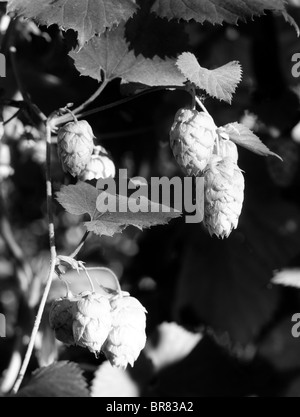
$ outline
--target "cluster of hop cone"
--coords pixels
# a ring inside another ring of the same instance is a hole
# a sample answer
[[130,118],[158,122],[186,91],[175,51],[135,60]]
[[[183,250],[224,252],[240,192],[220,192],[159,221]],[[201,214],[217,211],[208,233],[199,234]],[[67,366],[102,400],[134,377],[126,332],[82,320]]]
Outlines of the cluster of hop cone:
[[[170,133],[171,145],[175,158],[185,174],[189,176],[204,177],[205,185],[205,209],[204,224],[211,235],[216,235],[221,238],[229,237],[233,229],[237,228],[243,205],[245,184],[242,172],[238,166],[238,150],[236,145],[217,128],[212,117],[207,112],[199,112],[195,109],[183,108],[178,111]],[[83,181],[104,178],[115,177],[115,167],[107,152],[103,147],[94,145],[94,135],[91,127],[87,121],[80,121],[74,120],[61,128],[58,133],[58,154],[64,171]]]
[[[215,234],[220,238],[228,237],[233,229],[237,227],[244,200],[244,177],[238,166],[238,151],[236,145],[222,135],[209,114],[192,109],[183,108],[177,113],[170,134],[171,144],[176,160],[187,176],[204,176],[205,184],[205,214],[204,223],[211,235]],[[50,312],[50,324],[56,335],[57,339],[66,344],[87,348],[97,356],[102,352],[114,367],[126,368],[128,364],[133,365],[146,343],[146,311],[139,301],[128,294],[120,291],[116,294],[103,295],[95,292],[88,292],[77,295],[68,294],[66,298],[55,299]],[[115,167],[104,148],[94,146],[94,134],[88,122],[74,120],[61,128],[58,133],[58,154],[64,170],[82,181],[115,176]]]
[[62,165],[63,170],[70,173],[73,177],[77,177],[79,180],[84,181],[105,178],[115,177],[115,166],[113,162],[110,158],[106,149],[102,146],[94,146],[94,140],[95,136],[91,127],[88,122],[84,120],[80,121],[74,120],[74,121],[66,124],[59,130],[57,139],[58,145],[58,155]]
[[57,339],[67,345],[72,346],[79,346],[88,349],[98,357],[101,351],[102,351],[110,362],[112,366],[124,369],[130,364],[132,367],[139,356],[146,343],[146,311],[139,301],[128,294],[130,293],[123,292],[116,295],[104,295],[93,292],[86,292],[75,296],[70,294],[65,298],[58,299],[53,302],[50,313],[50,326],[54,330]]
[[236,145],[231,141],[220,134],[217,127],[214,122],[213,118],[207,113],[198,111],[193,109],[183,108],[177,112],[170,134],[171,146],[176,160],[186,175],[198,177],[204,177],[205,187],[205,207],[204,224],[211,235],[215,235],[221,238],[227,237],[231,234],[232,230],[237,228],[243,205],[245,184],[243,175],[241,170],[238,166],[238,150]]

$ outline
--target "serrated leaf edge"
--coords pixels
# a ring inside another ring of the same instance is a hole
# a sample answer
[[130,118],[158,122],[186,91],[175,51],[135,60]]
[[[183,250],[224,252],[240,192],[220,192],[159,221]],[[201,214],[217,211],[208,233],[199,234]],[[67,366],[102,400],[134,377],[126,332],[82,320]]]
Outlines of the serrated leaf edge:
[[[242,136],[237,128],[235,128],[234,123],[230,123],[230,124],[222,126],[217,129],[217,131],[220,130],[220,133],[225,132],[229,137],[230,141],[243,148],[259,156],[268,157],[273,156],[277,158],[282,162],[284,162],[283,158],[279,155],[271,151],[261,140],[254,132],[249,129],[250,132],[267,148],[269,152],[265,155],[261,153],[254,150],[250,150],[247,146],[244,146],[241,142],[237,142],[233,139],[232,139],[227,131],[226,127],[228,126],[232,126],[232,127],[241,138]],[[247,128],[246,125],[245,128]]]

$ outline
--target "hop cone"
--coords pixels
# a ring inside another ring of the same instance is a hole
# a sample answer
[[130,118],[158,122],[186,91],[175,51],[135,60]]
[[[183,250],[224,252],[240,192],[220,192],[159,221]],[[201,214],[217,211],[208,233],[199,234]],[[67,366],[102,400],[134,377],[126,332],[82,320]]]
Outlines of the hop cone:
[[76,301],[75,299],[61,298],[54,301],[51,307],[49,319],[50,321],[50,327],[55,331],[55,335],[58,340],[68,345],[75,345],[75,342],[73,334],[73,308]]
[[213,156],[211,161],[205,172],[205,214],[204,223],[211,235],[216,235],[221,238],[228,237],[233,229],[237,228],[239,219],[242,209],[244,197],[244,178],[242,173],[238,166],[232,159],[227,157],[223,159],[217,156]]
[[129,363],[132,367],[139,356],[141,351],[145,347],[146,339],[145,329],[146,327],[146,310],[137,299],[129,296],[117,296],[111,300],[112,314],[112,329],[103,349],[106,356],[112,365],[116,367],[125,369]]
[[106,340],[111,329],[111,309],[109,301],[107,297],[94,293],[83,293],[81,296],[73,307],[73,332],[75,343],[76,345],[87,348],[96,355],[100,352],[103,345]]
[[202,174],[212,156],[215,142],[217,136],[216,131],[216,126],[211,116],[203,112],[184,108],[177,112],[174,123],[171,129],[170,136],[171,146],[176,160],[186,175],[191,176],[193,175],[198,176]]
[[81,180],[84,181],[96,179],[97,180],[101,178],[105,179],[108,178],[114,178],[116,174],[115,166],[113,162],[109,157],[107,151],[103,147],[99,146],[95,147],[94,156],[93,154],[90,161],[87,165],[84,171],[81,176]]
[[94,146],[93,140],[94,136],[91,126],[85,121],[80,121],[78,122],[70,122],[61,128],[58,133],[58,155],[65,172],[69,172],[73,177],[80,176],[83,172],[90,161],[93,152]]

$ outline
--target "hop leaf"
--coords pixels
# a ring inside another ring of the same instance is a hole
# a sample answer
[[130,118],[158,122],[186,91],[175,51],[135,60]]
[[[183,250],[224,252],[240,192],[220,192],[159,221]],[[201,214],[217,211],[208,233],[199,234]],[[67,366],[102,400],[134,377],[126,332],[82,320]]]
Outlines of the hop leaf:
[[295,288],[300,289],[300,269],[287,269],[276,273],[274,277],[271,282],[276,285],[281,285],[287,287],[291,287]]
[[129,49],[129,44],[126,40],[125,35],[125,29],[124,24],[92,39],[79,52],[72,51],[70,55],[74,62],[77,69],[82,75],[91,77],[99,81],[102,81],[102,70],[105,74],[105,80],[110,81],[120,77],[125,84],[130,82],[143,84],[149,86],[170,86],[168,85],[181,86],[184,84],[185,79],[177,68],[174,59],[168,59],[164,60],[156,56],[152,59],[148,59],[141,55],[135,56],[135,52]]
[[145,355],[152,361],[156,371],[160,371],[162,369],[175,364],[186,359],[193,350],[202,339],[203,335],[200,333],[192,333],[174,322],[170,323],[165,322],[158,326],[156,333],[153,338],[151,338],[147,344],[145,351]]
[[64,186],[61,189],[57,194],[57,199],[60,204],[71,214],[80,216],[81,215],[88,214],[92,220],[96,209],[96,203],[99,193],[97,189],[91,185],[83,182],[78,182],[76,185]]
[[137,382],[133,380],[129,372],[124,370],[112,367],[108,360],[101,365],[95,373],[95,377],[92,383],[91,392],[91,397],[109,397],[113,398],[120,397],[131,397],[135,398],[140,397],[140,390],[139,386]]
[[250,129],[243,125],[238,123],[231,123],[227,125],[219,128],[218,131],[219,133],[228,135],[231,141],[259,155],[264,156],[274,156],[282,160],[280,156],[271,151],[268,147],[261,142],[261,141]]
[[77,364],[71,362],[62,361],[53,364],[47,367],[41,368],[34,372],[32,377],[27,385],[18,392],[17,397],[45,397],[51,398],[56,397],[68,397],[72,398],[83,397],[89,397],[90,395],[87,383],[83,376],[83,372]]
[[95,35],[104,32],[106,28],[110,28],[115,24],[125,21],[133,15],[137,9],[136,0],[82,0],[74,2],[74,0],[58,0],[51,2],[36,0],[8,0],[8,12],[15,12],[19,15],[37,20],[39,23],[49,25],[56,24],[66,30],[72,29],[78,32],[79,43],[81,46]]
[[86,228],[90,231],[98,235],[112,236],[117,233],[121,233],[126,228],[131,225],[142,230],[157,225],[166,224],[174,218],[180,217],[181,213],[177,210],[151,201],[146,198],[135,199],[124,196],[113,195],[106,192],[105,196],[112,201],[116,203],[116,207],[122,206],[128,207],[129,204],[136,203],[138,199],[141,207],[141,211],[137,213],[127,212],[119,212],[118,209],[114,212],[109,212],[104,205],[105,199],[99,197],[102,193],[90,184],[79,182],[75,185],[63,186],[60,192],[57,193],[57,199],[62,206],[71,214],[78,215],[89,214],[91,221],[85,223]]
[[236,61],[231,62],[217,69],[211,70],[201,67],[196,58],[192,53],[184,53],[177,59],[177,65],[179,69],[187,79],[201,89],[205,90],[212,97],[231,103],[235,91],[242,78],[242,69],[240,64]]
[[269,10],[281,12],[287,20],[289,17],[285,11],[285,0],[233,0],[229,1],[211,0],[155,0],[155,1],[151,10],[161,17],[172,19],[183,19],[189,21],[193,19],[198,22],[203,23],[207,21],[213,24],[222,24],[224,21],[231,24],[237,24],[239,20],[245,21],[254,17],[252,16],[259,16],[263,14],[265,10]]

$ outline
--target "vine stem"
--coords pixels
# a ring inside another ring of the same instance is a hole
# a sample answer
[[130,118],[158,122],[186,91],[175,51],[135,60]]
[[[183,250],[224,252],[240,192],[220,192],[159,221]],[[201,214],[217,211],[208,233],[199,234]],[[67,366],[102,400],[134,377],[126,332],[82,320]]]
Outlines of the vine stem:
[[55,270],[57,255],[56,251],[55,238],[54,218],[52,206],[52,201],[53,195],[51,177],[51,128],[49,123],[47,121],[46,126],[47,148],[46,180],[47,184],[47,202],[48,224],[50,247],[51,260],[50,261],[50,269],[48,275],[47,282],[38,311],[38,313],[34,325],[25,357],[19,374],[12,391],[15,395],[17,393],[21,385],[27,370],[32,354],[35,344],[36,339],[41,322],[53,279],[55,274]]
[[152,88],[132,96],[121,99],[115,102],[105,105],[102,106],[80,114],[77,114],[77,117],[80,118],[87,117],[98,113],[104,111],[109,110],[118,106],[123,105],[147,95],[150,94],[161,91],[168,90],[176,90],[187,91],[185,85],[184,87],[172,86],[163,86],[165,87],[160,87]]
[[96,267],[98,268],[93,268],[98,270],[101,271],[109,272],[112,275],[115,281],[117,289],[118,294],[119,292],[120,297],[123,297],[123,295],[119,280],[116,275],[111,269],[104,267]]
[[23,99],[26,103],[28,100],[28,96],[26,91],[24,88],[18,69],[16,58],[17,50],[15,46],[10,46],[9,50],[11,62],[13,70],[14,75],[19,89]]
[[20,114],[22,110],[23,109],[19,109],[18,111],[13,114],[10,118],[4,121],[3,120],[3,124],[4,126],[11,122],[14,118],[17,118]]
[[2,106],[12,107],[20,109],[23,109],[24,107],[24,101],[19,101],[7,99],[5,99],[0,101]]
[[84,245],[90,233],[89,231],[86,231],[79,244],[77,247],[72,253],[69,257],[72,258],[76,258],[79,253]]
[[88,100],[87,100],[78,107],[67,114],[52,120],[52,127],[56,127],[60,125],[64,124],[70,121],[74,118],[74,115],[78,115],[81,112],[98,98],[106,87],[108,85],[109,81],[104,78],[102,83],[98,89],[90,96]]
[[82,268],[86,275],[90,284],[91,288],[91,291],[94,295],[96,291],[95,292],[95,288],[93,282],[89,273],[88,274],[88,269],[84,267],[85,268]]
[[91,95],[89,99],[87,100],[81,105],[75,109],[74,110],[73,112],[75,115],[79,113],[84,110],[87,106],[94,102],[101,94],[108,84],[109,83],[108,79],[107,81],[104,74],[103,77],[103,81],[99,88],[95,91],[95,93]]
[[68,113],[72,116],[74,122],[77,123],[78,123],[78,120],[74,112],[73,113],[70,109],[66,109]]
[[[162,87],[152,88],[132,96],[124,98],[109,104],[98,107],[94,109],[88,110],[90,111],[81,112],[87,105],[83,105],[74,110],[73,113],[75,113],[78,119],[84,118],[93,115],[116,107],[130,102],[149,94],[160,91],[167,90],[181,90],[186,91],[186,87],[170,86],[166,86]],[[56,127],[67,122],[71,121],[71,118],[69,114],[52,119],[52,127]],[[97,90],[97,96],[102,92],[105,87],[98,93],[99,90]],[[89,104],[91,103],[90,98],[87,103]]]
[[205,113],[210,115],[210,114],[202,102],[199,97],[196,97],[196,101],[197,103],[202,109]]

